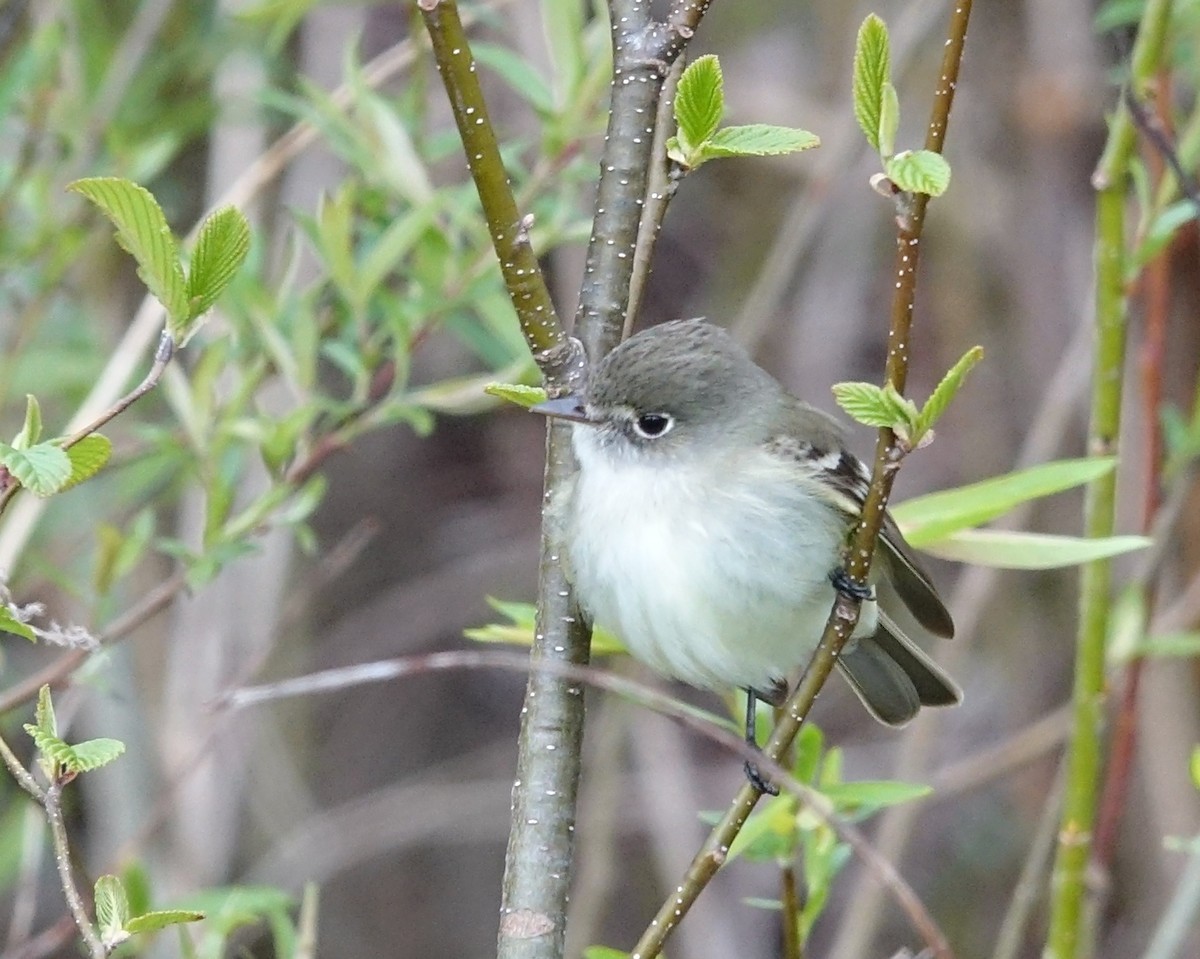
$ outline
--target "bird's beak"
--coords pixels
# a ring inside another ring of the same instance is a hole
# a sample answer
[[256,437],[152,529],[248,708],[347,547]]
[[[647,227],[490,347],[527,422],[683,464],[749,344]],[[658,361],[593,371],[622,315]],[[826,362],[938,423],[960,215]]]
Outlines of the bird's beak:
[[597,423],[588,414],[581,397],[576,394],[570,394],[546,401],[530,407],[530,411],[550,417],[593,425]]

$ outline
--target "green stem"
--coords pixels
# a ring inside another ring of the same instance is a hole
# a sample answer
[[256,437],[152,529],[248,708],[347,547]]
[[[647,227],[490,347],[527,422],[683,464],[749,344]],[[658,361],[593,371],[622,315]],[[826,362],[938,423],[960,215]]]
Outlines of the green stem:
[[[1081,573],[1079,618],[1072,699],[1072,729],[1067,758],[1067,779],[1053,876],[1050,925],[1044,959],[1074,959],[1090,953],[1090,937],[1084,931],[1086,875],[1092,848],[1102,760],[1105,654],[1111,596],[1111,561],[1105,559],[1085,565]],[[1094,256],[1096,279],[1096,341],[1088,451],[1095,456],[1114,456],[1118,450],[1126,336],[1126,238],[1125,207],[1128,176],[1137,130],[1127,107],[1119,107],[1092,184],[1098,188]],[[1145,90],[1156,72],[1171,8],[1171,0],[1148,0],[1132,57],[1132,87],[1135,97]],[[1084,535],[1097,538],[1111,536],[1115,526],[1116,476],[1112,471],[1089,485],[1084,508]]]

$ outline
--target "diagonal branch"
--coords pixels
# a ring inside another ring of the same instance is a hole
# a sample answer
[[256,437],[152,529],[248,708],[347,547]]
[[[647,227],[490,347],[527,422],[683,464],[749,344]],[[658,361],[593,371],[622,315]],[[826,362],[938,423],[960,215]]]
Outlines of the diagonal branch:
[[[682,919],[725,860],[729,848],[762,794],[747,782],[701,849],[674,895],[669,896],[631,953],[631,959],[651,959],[659,954],[669,934]],[[906,381],[918,255],[928,197],[901,193],[897,197],[896,286],[892,302],[886,380],[901,392]],[[772,760],[781,757],[794,739],[833,668],[843,646],[855,629],[862,601],[839,592],[818,645],[763,750]],[[847,553],[844,572],[852,582],[865,586],[896,472],[904,453],[890,429],[880,429],[870,489]],[[953,11],[926,139],[926,148],[941,153],[954,95],[971,8],[971,0],[960,0]],[[938,959],[952,955],[947,942],[931,944]]]

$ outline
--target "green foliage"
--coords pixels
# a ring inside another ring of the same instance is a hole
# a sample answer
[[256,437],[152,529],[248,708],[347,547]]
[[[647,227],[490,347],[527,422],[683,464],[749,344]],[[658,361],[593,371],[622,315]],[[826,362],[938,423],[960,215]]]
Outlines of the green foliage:
[[778,155],[810,149],[819,145],[819,138],[805,130],[762,124],[718,128],[724,111],[723,76],[716,55],[706,55],[695,59],[682,73],[673,103],[678,133],[667,141],[668,156],[685,170],[695,169],[711,158]]
[[1189,767],[1190,776],[1193,784],[1200,791],[1200,744],[1193,749],[1190,760]]
[[1131,535],[1091,538],[986,529],[961,530],[923,548],[930,554],[953,561],[1009,569],[1043,570],[1078,565],[1148,548],[1152,541],[1148,537]]
[[52,442],[34,444],[24,448],[17,448],[0,442],[0,466],[4,467],[26,488],[40,496],[48,496],[67,486],[72,476],[72,463],[66,452]]
[[[232,207],[224,207],[213,212],[201,225],[193,253],[187,280],[188,320],[208,312],[222,292],[226,289],[245,260],[250,248],[250,235],[249,224],[241,212]],[[195,332],[193,328],[188,331],[189,336]]]
[[863,22],[858,32],[853,65],[852,91],[854,115],[868,142],[879,155],[886,175],[893,185],[902,192],[923,194],[935,197],[943,194],[949,185],[951,173],[949,165],[939,153],[925,150],[895,152],[895,141],[900,119],[898,96],[890,75],[890,38],[886,23],[873,12]]
[[199,921],[205,918],[204,912],[189,910],[160,910],[133,915],[124,886],[120,878],[114,875],[104,875],[97,880],[94,887],[97,921],[102,942],[111,949],[129,939],[132,935],[157,931],[169,926]]
[[583,955],[585,959],[629,959],[629,953],[627,952],[603,946],[591,946],[584,949]]
[[31,641],[36,641],[36,635],[30,626],[16,618],[11,609],[6,605],[0,603],[0,632],[6,632],[21,636]]
[[[504,624],[495,624],[464,630],[464,634],[467,638],[480,642],[509,644],[528,647],[532,645],[535,628],[536,608],[533,604],[503,601],[488,596],[487,603],[511,622]],[[595,627],[592,632],[591,655],[598,656],[626,652],[626,647],[616,636],[602,627]]]
[[[888,781],[866,782],[845,782],[842,778],[843,756],[837,747],[826,749],[822,730],[810,722],[802,727],[794,745],[793,777],[814,789],[813,804],[807,804],[789,793],[771,798],[750,816],[729,851],[729,857],[784,864],[801,861],[806,897],[797,919],[800,942],[806,942],[813,926],[827,903],[835,878],[851,855],[850,847],[841,841],[827,819],[830,814],[849,820],[861,820],[885,808],[927,796],[932,791],[927,786]],[[776,902],[760,903],[763,908],[779,908]]]
[[113,739],[99,738],[72,745],[58,737],[55,716],[48,685],[44,685],[39,692],[35,724],[24,724],[25,729],[33,739],[41,756],[40,760],[47,777],[54,781],[65,775],[72,777],[80,773],[96,769],[108,764],[124,753],[124,743]]
[[918,409],[914,402],[898,393],[890,382],[881,387],[870,383],[852,382],[835,384],[832,389],[837,402],[851,417],[867,426],[892,429],[902,446],[907,449],[919,447],[932,439],[932,428],[962,386],[967,374],[983,357],[983,349],[977,346],[968,351],[943,378],[923,407]]
[[541,387],[502,383],[491,383],[484,387],[483,393],[493,396],[525,408],[530,408],[547,400],[546,390]]
[[881,151],[881,136],[883,107],[885,86],[890,86],[890,40],[885,22],[873,12],[865,18],[858,32],[853,63],[852,97],[855,117],[868,141],[876,151]]

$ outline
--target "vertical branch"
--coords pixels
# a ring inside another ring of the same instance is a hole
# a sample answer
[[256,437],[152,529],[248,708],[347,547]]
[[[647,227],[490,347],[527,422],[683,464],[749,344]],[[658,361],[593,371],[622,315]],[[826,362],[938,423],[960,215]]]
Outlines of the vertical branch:
[[[707,8],[709,0],[675,0],[666,23],[651,18],[648,4],[630,0],[611,0],[614,59],[612,103],[576,325],[588,358],[597,359],[618,342],[625,317],[660,92],[671,63],[679,56]],[[563,955],[567,898],[571,880],[575,810],[583,727],[583,697],[579,684],[535,668],[530,673],[523,711],[497,952],[501,959],[556,959]],[[566,336],[557,318],[529,240],[530,219],[521,216],[511,192],[475,72],[474,61],[453,0],[418,0],[484,211],[505,282],[533,356],[552,390],[578,389],[586,370],[579,342]],[[561,569],[559,530],[544,517],[540,560],[538,616],[531,661],[587,662],[590,636]],[[547,505],[575,469],[568,425],[551,421],[548,432],[545,483]]]
[[[1081,574],[1079,623],[1076,648],[1072,729],[1067,759],[1067,779],[1052,886],[1052,907],[1045,959],[1072,959],[1089,952],[1083,926],[1086,872],[1092,848],[1101,760],[1101,743],[1104,697],[1104,658],[1110,604],[1111,562],[1103,560],[1087,564]],[[1128,107],[1120,106],[1092,183],[1098,189],[1094,257],[1096,277],[1096,346],[1088,450],[1095,456],[1113,456],[1118,448],[1126,337],[1125,240],[1125,193],[1136,133]],[[1131,81],[1134,96],[1141,96],[1156,70],[1171,9],[1170,0],[1149,0],[1132,56]],[[1111,536],[1115,523],[1116,477],[1111,473],[1089,484],[1084,508],[1084,532],[1089,537]]]
[[[726,860],[728,850],[762,794],[752,785],[746,782],[693,861],[675,893],[667,898],[631,953],[631,959],[652,959],[660,954],[666,940]],[[906,381],[919,246],[928,197],[902,193],[897,198],[896,286],[892,302],[885,379],[901,391]],[[791,745],[857,623],[862,601],[839,592],[816,650],[780,716],[763,751],[774,761]],[[903,454],[891,430],[880,429],[871,484],[846,557],[844,572],[855,583],[866,584],[891,489]],[[940,152],[945,139],[973,0],[958,0],[951,18],[926,139],[926,148]],[[947,941],[936,936],[929,942],[938,959],[952,955]]]

